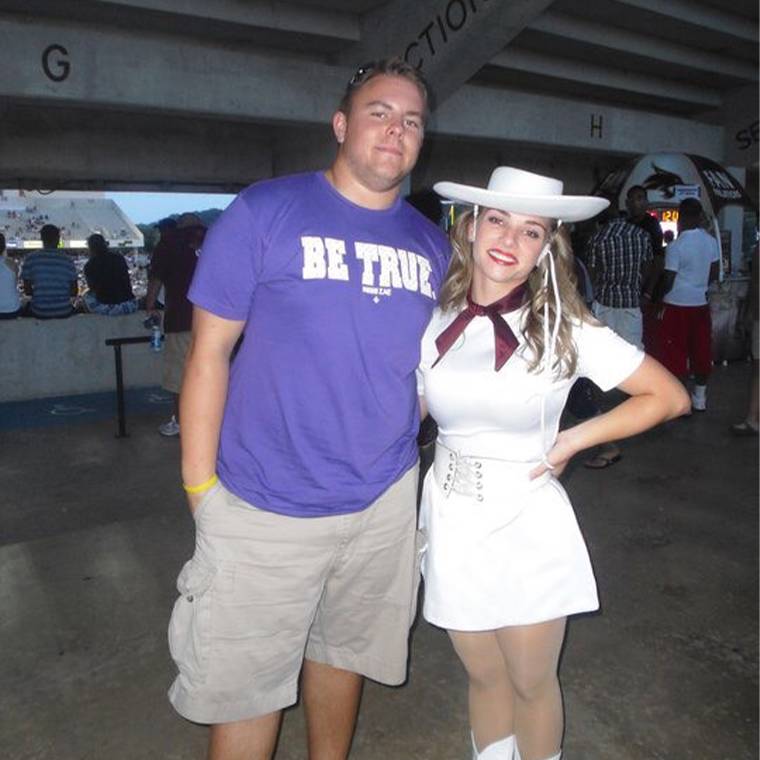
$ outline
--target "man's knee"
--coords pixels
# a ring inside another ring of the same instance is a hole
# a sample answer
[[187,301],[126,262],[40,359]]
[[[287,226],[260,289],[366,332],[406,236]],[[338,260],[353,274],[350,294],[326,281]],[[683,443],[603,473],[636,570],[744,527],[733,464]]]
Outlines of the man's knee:
[[250,719],[226,723],[214,724],[210,726],[208,753],[208,760],[269,760],[274,753],[281,716],[280,710],[265,715]]

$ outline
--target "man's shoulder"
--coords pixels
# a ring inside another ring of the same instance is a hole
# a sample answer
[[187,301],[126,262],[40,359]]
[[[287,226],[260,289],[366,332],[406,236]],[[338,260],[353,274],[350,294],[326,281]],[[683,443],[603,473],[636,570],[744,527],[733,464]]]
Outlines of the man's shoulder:
[[609,221],[594,233],[588,243],[608,243],[612,244],[612,239],[616,238],[627,237],[631,235],[647,235],[644,231],[634,225],[625,218],[620,217]]
[[659,221],[655,217],[648,213],[645,213],[641,219],[639,226],[645,229],[650,230],[661,231],[660,225]]
[[651,237],[649,233],[646,229],[632,221],[627,219],[619,219],[618,235],[626,238],[630,241],[634,241],[638,244],[651,247]]
[[26,255],[24,262],[25,265],[32,264],[39,266],[45,266],[49,265],[56,266],[61,264],[65,265],[69,263],[73,264],[65,254],[45,249],[34,251]]
[[710,256],[718,256],[720,248],[717,239],[706,230],[701,228],[697,230],[700,233],[699,238],[704,249],[708,251]]
[[271,203],[285,197],[291,197],[295,194],[315,191],[317,184],[317,172],[304,172],[260,180],[249,185],[240,192],[236,200],[240,200],[255,207],[263,203]]
[[119,269],[122,265],[126,265],[125,257],[120,254],[109,250],[104,256],[90,259],[85,266],[92,264],[96,268],[111,270]]
[[623,217],[621,217],[615,221],[619,229],[624,230],[628,234],[637,236],[648,237],[648,233],[646,229],[631,219]]
[[428,238],[437,247],[448,248],[448,237],[441,227],[435,223],[413,206],[406,201],[402,201],[399,210],[402,219],[422,235]]
[[696,244],[698,245],[717,246],[717,240],[705,230],[701,228],[693,228],[695,229],[684,230],[680,232],[678,237],[669,245],[676,249],[683,247],[691,246]]
[[706,242],[717,244],[716,238],[708,231],[701,227],[694,230],[693,231],[697,233],[700,238]]

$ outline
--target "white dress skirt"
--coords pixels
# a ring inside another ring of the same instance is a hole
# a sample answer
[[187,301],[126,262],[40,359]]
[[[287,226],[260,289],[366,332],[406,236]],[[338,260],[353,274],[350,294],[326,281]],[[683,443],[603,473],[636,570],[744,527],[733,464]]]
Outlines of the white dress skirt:
[[[494,329],[488,317],[476,317],[438,364],[432,367],[438,355],[434,340],[456,316],[436,310],[423,338],[418,387],[439,427],[435,459],[424,481],[419,528],[427,533],[428,543],[422,566],[425,583],[423,615],[431,623],[451,630],[476,631],[542,622],[598,608],[596,585],[588,553],[571,504],[562,486],[549,472],[533,482],[528,476],[555,441],[561,413],[572,385],[579,376],[587,376],[605,391],[629,378],[643,360],[643,353],[601,325],[577,324],[572,335],[578,349],[578,364],[575,376],[548,382],[542,373],[528,373],[527,350],[519,328],[524,314],[520,311],[503,316],[522,344],[498,373],[494,368]],[[542,441],[540,414],[542,394],[545,398],[545,427]]]

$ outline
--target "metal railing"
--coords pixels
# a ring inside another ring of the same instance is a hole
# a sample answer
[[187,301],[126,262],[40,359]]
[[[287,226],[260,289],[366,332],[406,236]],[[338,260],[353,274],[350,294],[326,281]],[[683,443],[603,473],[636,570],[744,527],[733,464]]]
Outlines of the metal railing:
[[118,430],[116,434],[117,438],[129,437],[126,431],[126,420],[124,392],[122,352],[121,350],[123,345],[127,345],[145,343],[149,343],[152,338],[148,335],[143,336],[119,338],[110,338],[105,341],[105,345],[113,347],[115,360],[116,387],[117,401]]

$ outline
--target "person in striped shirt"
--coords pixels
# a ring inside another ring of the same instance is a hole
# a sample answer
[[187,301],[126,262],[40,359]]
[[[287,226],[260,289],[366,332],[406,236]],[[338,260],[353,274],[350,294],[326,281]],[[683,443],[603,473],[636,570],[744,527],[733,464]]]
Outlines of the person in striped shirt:
[[71,259],[58,250],[60,239],[60,230],[55,225],[47,224],[39,230],[44,249],[28,254],[24,261],[21,274],[25,293],[32,297],[26,315],[42,319],[64,318],[73,314],[72,299],[77,293],[77,275],[75,267]]

